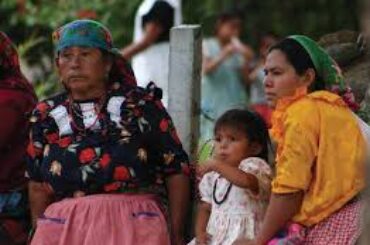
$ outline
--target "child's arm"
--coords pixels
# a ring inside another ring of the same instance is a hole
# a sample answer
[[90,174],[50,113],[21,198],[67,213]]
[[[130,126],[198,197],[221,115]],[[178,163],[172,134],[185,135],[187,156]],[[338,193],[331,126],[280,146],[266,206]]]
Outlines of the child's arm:
[[247,173],[246,173],[238,168],[222,163],[217,163],[219,164],[215,164],[213,172],[214,171],[215,171],[225,178],[230,182],[235,185],[242,188],[246,188],[253,192],[252,193],[257,195],[259,191],[259,186],[257,177],[251,174]]
[[205,74],[205,75],[210,73],[217,69],[224,61],[227,58],[232,54],[235,52],[235,46],[231,43],[230,43],[222,49],[219,55],[213,58],[210,58],[205,55],[203,55],[203,74]]
[[199,170],[200,174],[204,174],[210,171],[214,171],[217,172],[233,184],[239,187],[249,189],[252,193],[257,195],[259,192],[259,186],[257,177],[252,174],[247,173],[241,170],[236,167],[214,160],[208,160],[200,166]]
[[207,244],[209,233],[208,235],[206,229],[210,215],[211,210],[211,206],[210,204],[203,201],[200,201],[198,205],[197,212],[196,222],[195,226],[195,230],[196,240],[197,244]]

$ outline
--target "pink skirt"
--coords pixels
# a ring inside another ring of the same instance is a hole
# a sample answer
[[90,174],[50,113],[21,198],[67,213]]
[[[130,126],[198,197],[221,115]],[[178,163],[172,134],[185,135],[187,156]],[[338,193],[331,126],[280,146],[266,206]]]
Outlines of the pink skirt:
[[154,195],[107,194],[101,194],[83,197],[67,199],[51,204],[46,210],[42,217],[38,218],[36,231],[30,245],[131,245],[135,244],[146,245],[165,245],[170,244],[170,236],[168,231],[168,227],[164,213]]

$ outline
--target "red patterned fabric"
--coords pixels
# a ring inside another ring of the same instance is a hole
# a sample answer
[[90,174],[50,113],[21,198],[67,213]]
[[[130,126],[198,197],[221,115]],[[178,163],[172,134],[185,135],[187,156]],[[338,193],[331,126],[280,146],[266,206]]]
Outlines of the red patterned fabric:
[[26,244],[27,238],[29,223],[26,185],[26,180],[24,175],[26,165],[24,159],[26,148],[28,141],[28,127],[29,129],[28,117],[36,103],[36,97],[32,86],[21,73],[19,65],[18,53],[10,40],[4,33],[0,32],[0,131],[0,233],[0,244],[15,245]]
[[360,221],[362,202],[360,201],[353,201],[345,206],[337,212],[332,215],[325,220],[307,230],[307,234],[304,245],[350,245],[355,244],[358,239],[360,235],[361,230]]
[[26,150],[28,131],[28,112],[30,114],[36,103],[36,97],[32,87],[21,73],[20,69],[18,56],[14,46],[9,39],[4,33],[0,32],[0,118],[3,120],[0,120],[0,160],[1,164],[0,171],[0,192],[5,192],[13,189],[17,189],[24,185],[25,181],[24,175],[25,169],[24,155]]
[[305,228],[300,225],[295,223],[288,225],[286,229],[280,231],[273,239],[268,242],[268,245],[354,245],[359,238],[362,228],[360,224],[362,202],[356,199],[346,205],[326,219],[310,228]]
[[4,89],[21,90],[27,93],[32,96],[36,103],[36,96],[32,86],[22,74],[20,68],[18,55],[16,50],[13,44],[6,34],[0,31],[0,89]]

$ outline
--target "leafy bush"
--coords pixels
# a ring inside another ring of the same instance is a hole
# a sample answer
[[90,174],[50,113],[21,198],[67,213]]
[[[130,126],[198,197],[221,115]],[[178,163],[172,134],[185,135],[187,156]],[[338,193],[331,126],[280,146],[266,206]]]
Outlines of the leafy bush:
[[[46,96],[58,89],[56,77],[53,71],[53,48],[51,38],[52,31],[62,25],[77,18],[91,18],[96,19],[107,25],[112,32],[116,47],[122,47],[131,42],[135,12],[142,0],[56,0],[52,1],[42,0],[0,0],[0,30],[5,31],[19,47],[22,60],[27,70],[31,72],[38,95],[42,97]],[[206,36],[212,35],[215,18],[220,11],[226,9],[237,9],[242,11],[245,15],[244,36],[241,38],[256,47],[259,34],[272,31],[282,36],[297,33],[303,33],[316,38],[327,32],[332,32],[341,29],[357,29],[358,23],[357,11],[358,1],[336,0],[297,0],[293,1],[287,0],[276,1],[272,0],[261,1],[257,0],[183,0],[183,8],[184,22],[191,24],[200,23],[203,27],[203,31]]]

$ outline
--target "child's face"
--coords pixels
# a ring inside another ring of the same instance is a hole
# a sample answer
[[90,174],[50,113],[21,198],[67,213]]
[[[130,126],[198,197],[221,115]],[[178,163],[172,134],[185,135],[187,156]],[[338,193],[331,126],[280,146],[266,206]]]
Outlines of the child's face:
[[251,152],[250,143],[244,133],[241,133],[240,130],[231,127],[223,126],[225,127],[220,127],[217,131],[215,135],[215,158],[220,161],[224,163],[230,164],[234,166],[238,166],[242,160],[250,156],[251,156]]
[[219,38],[226,42],[230,41],[233,37],[238,37],[240,36],[241,28],[241,20],[240,20],[237,18],[218,23],[217,34]]
[[260,47],[259,49],[260,55],[264,58],[266,58],[267,54],[268,54],[269,48],[277,42],[277,39],[275,37],[267,35],[263,37],[260,43]]

